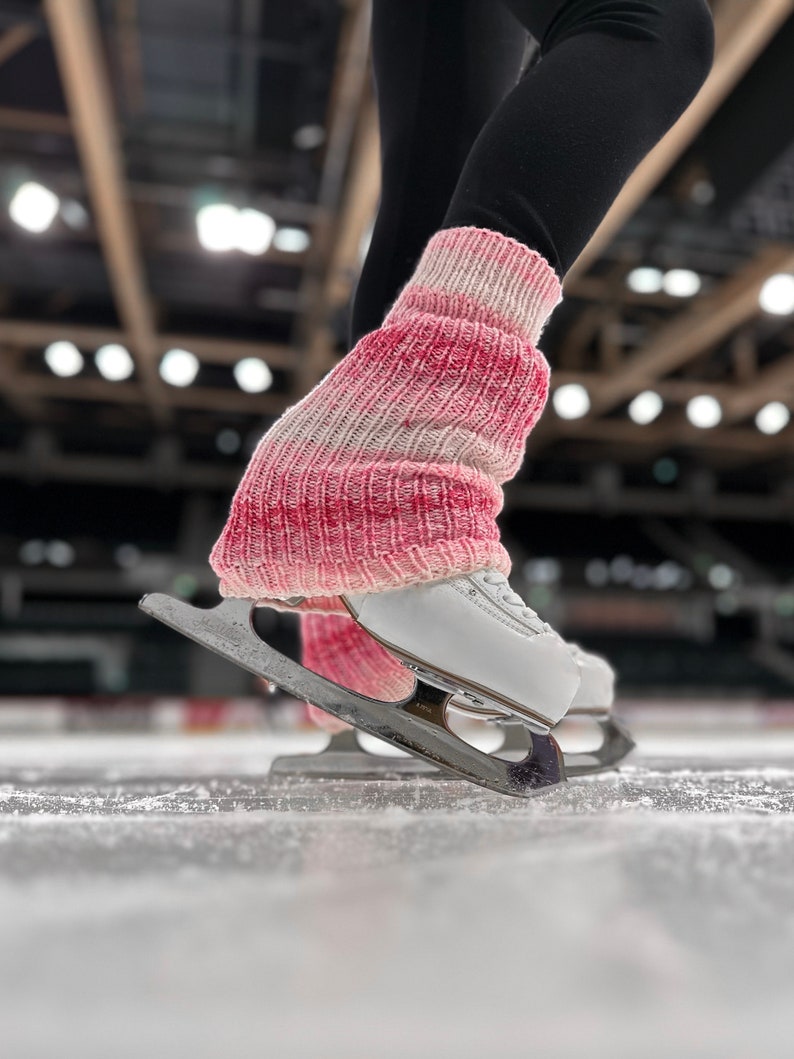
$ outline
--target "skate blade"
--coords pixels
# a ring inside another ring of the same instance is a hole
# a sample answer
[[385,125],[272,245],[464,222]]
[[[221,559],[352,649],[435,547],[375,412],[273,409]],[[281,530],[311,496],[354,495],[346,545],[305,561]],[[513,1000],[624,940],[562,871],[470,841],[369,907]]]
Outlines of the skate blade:
[[[449,779],[447,774],[428,762],[412,758],[379,755],[361,747],[354,729],[332,736],[326,748],[314,754],[286,755],[274,760],[269,773],[274,777],[307,780],[352,779],[362,781],[406,781],[418,776],[428,781]],[[567,778],[591,775],[615,769],[634,747],[634,742],[625,727],[607,711],[586,710],[580,712],[591,717],[601,730],[602,742],[595,750],[584,752],[562,752]],[[518,759],[525,757],[530,747],[527,733],[521,723],[512,721],[498,726],[504,734],[504,741],[495,753],[499,756],[509,754]],[[474,712],[460,709],[461,714]],[[450,702],[450,710],[456,707]]]
[[390,756],[375,753],[360,746],[355,729],[332,735],[327,746],[321,751],[313,754],[287,755],[274,759],[269,775],[275,778],[317,780],[399,781],[420,777],[432,780],[449,780],[449,774],[440,770],[428,761],[412,757]]
[[[601,744],[596,749],[583,752],[563,752],[564,767],[567,778],[571,778],[595,774],[616,769],[619,763],[634,749],[636,744],[625,726],[609,713],[597,714],[591,711],[581,711],[596,722],[601,733]],[[501,726],[505,732],[505,740],[497,753],[513,752],[517,753],[526,752],[526,737],[520,724],[512,723]]]
[[155,593],[145,596],[138,606],[146,613],[257,676],[271,682],[301,700],[308,701],[345,722],[454,775],[501,794],[524,798],[566,780],[561,754],[555,740],[550,735],[532,735],[530,752],[520,761],[506,761],[477,750],[455,735],[446,725],[446,707],[452,694],[417,680],[412,694],[399,702],[386,703],[354,693],[293,662],[259,638],[252,626],[253,602],[228,598],[211,610],[202,610],[163,594]]

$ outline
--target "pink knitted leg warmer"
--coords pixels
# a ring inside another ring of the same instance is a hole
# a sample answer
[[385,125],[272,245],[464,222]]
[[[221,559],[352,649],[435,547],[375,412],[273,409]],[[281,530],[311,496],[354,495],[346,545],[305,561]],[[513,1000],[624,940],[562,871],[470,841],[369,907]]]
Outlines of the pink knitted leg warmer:
[[[361,694],[386,701],[396,701],[405,697],[411,692],[414,682],[413,675],[361,628],[348,615],[305,613],[300,616],[303,665],[321,675]],[[315,723],[329,732],[343,731],[348,726],[331,715],[309,704],[309,714]]]
[[298,404],[288,410],[259,443],[233,501],[230,517],[210,557],[224,595],[271,601],[295,595],[309,596],[306,608],[334,609],[332,597],[351,592],[375,592],[491,568],[510,573],[510,560],[500,541],[495,518],[503,505],[500,484],[514,476],[522,462],[526,437],[543,410],[548,393],[548,366],[535,344],[560,295],[560,285],[550,265],[536,252],[508,237],[483,229],[461,228],[438,232],[430,241],[411,280],[402,291],[381,328],[369,334]]

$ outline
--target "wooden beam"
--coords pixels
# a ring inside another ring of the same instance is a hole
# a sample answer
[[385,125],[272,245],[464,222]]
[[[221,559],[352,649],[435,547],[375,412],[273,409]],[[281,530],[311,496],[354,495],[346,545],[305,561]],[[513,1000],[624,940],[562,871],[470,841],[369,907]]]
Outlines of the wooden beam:
[[137,0],[115,0],[115,16],[118,45],[118,52],[126,104],[130,114],[136,117],[141,115],[145,106],[145,90]]
[[693,306],[662,327],[641,350],[628,357],[618,371],[591,395],[593,416],[608,411],[629,397],[726,338],[735,330],[761,313],[758,298],[763,283],[773,273],[794,270],[794,254],[789,246],[773,245],[763,249],[755,259],[729,279],[723,282],[711,295],[697,300]]
[[339,230],[339,209],[345,193],[345,181],[365,98],[369,90],[367,78],[370,43],[370,4],[364,0],[353,0],[348,8],[340,40],[336,74],[332,88],[328,122],[329,134],[318,201],[322,211],[313,228],[311,254],[300,291],[307,310],[296,327],[296,344],[307,349],[302,369],[297,377],[294,391],[296,396],[308,391],[328,368],[332,351],[331,335],[328,326],[329,306],[326,299],[334,242]]
[[[296,349],[288,345],[204,336],[168,333],[156,336],[155,345],[157,357],[172,348],[183,348],[192,352],[201,360],[213,363],[234,363],[245,357],[257,357],[266,361],[269,366],[296,372],[300,362],[300,355]],[[105,328],[69,323],[18,320],[0,318],[0,342],[22,348],[41,347],[58,340],[69,340],[85,351],[96,350],[100,345],[126,342],[128,336],[119,328]]]
[[758,372],[753,382],[740,388],[735,388],[723,407],[725,422],[735,422],[753,414],[769,401],[786,399],[794,388],[794,351],[780,357]]
[[377,111],[374,99],[370,98],[365,105],[354,148],[350,176],[346,188],[338,227],[328,270],[324,299],[329,309],[346,304],[360,270],[360,249],[362,240],[375,215],[380,191],[381,174],[380,157],[380,141]]
[[11,27],[0,36],[0,65],[5,63],[35,39],[40,32],[34,24],[22,23]]
[[[140,385],[134,382],[116,383],[94,378],[75,378],[63,379],[48,375],[16,374],[7,384],[9,393],[17,393],[29,399],[99,402],[128,405],[146,405],[146,394]],[[290,399],[285,395],[269,394],[248,394],[237,390],[212,387],[191,386],[183,388],[171,388],[170,400],[174,408],[197,409],[218,413],[231,413],[258,416],[278,416],[290,405]]]
[[158,373],[157,362],[158,349],[154,313],[148,292],[123,170],[123,165],[111,103],[111,88],[104,62],[98,26],[92,0],[45,0],[45,7],[65,93],[73,120],[77,145],[119,317],[135,359],[148,400],[158,421],[168,421],[168,395]]
[[[737,383],[719,380],[682,379],[657,379],[648,386],[658,393],[669,404],[685,404],[693,397],[703,394],[709,394],[717,398],[725,407],[743,391]],[[564,385],[577,383],[585,387],[589,393],[594,393],[612,377],[601,372],[586,372],[562,370],[553,372],[550,383],[552,391]]]
[[33,133],[43,133],[59,135],[72,135],[72,123],[69,116],[55,113],[46,113],[19,108],[5,107],[0,107],[0,128]]
[[23,419],[35,420],[43,417],[43,407],[40,401],[29,393],[19,381],[19,350],[2,347],[0,351],[0,392],[9,406]]
[[567,277],[569,282],[587,270],[646,199],[707,123],[784,22],[794,11],[794,0],[721,0],[715,14],[716,49],[713,69],[701,91],[681,118],[635,170]]
[[[769,437],[753,429],[700,429],[691,425],[679,415],[644,426],[639,426],[626,419],[559,421],[554,440],[583,440],[625,447],[660,448],[684,447],[731,450],[746,454],[770,457],[794,450],[794,433]],[[530,460],[536,455],[531,435],[527,449]]]

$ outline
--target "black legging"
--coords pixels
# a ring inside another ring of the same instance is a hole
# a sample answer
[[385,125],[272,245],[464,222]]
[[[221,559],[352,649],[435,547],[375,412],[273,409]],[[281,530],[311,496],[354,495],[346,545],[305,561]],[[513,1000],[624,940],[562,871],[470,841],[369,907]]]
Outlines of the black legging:
[[[709,73],[713,56],[713,26],[706,0],[373,0],[373,56],[382,143],[383,178],[381,200],[370,246],[355,295],[351,323],[351,343],[378,326],[412,272],[427,241],[436,230],[460,226],[479,226],[506,234],[541,252],[562,277],[577,258],[631,172],[687,107]],[[519,81],[528,33],[539,43],[541,59]]]

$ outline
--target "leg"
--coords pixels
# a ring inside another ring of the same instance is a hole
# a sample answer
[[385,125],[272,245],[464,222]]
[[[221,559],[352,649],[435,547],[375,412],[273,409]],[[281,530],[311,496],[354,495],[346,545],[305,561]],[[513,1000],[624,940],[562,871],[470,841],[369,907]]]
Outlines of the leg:
[[542,60],[522,79],[485,125],[468,157],[442,227],[479,226],[510,236],[541,252],[561,277],[567,272],[595,230],[631,172],[684,111],[705,80],[713,59],[713,25],[705,0],[503,0],[540,43]]
[[[494,522],[501,505],[501,485],[519,470],[527,436],[545,404],[549,370],[535,343],[560,294],[559,281],[573,246],[595,211],[589,201],[566,201],[584,190],[602,211],[640,156],[666,130],[655,117],[673,121],[704,77],[711,49],[701,0],[670,0],[661,14],[643,0],[634,0],[633,10],[656,15],[654,34],[618,32],[604,11],[618,12],[610,0],[564,7],[571,21],[554,20],[543,29],[545,54],[538,67],[509,94],[479,134],[460,177],[443,229],[429,241],[417,268],[384,321],[302,403],[289,411],[260,444],[234,502],[230,520],[211,557],[225,594],[272,601],[300,594],[321,610],[340,597],[367,630],[443,690],[484,698],[548,731],[570,706],[580,678],[569,654],[525,607],[509,641],[474,600],[464,615],[464,593],[478,597],[477,587],[507,616],[511,601],[503,583],[510,564]],[[549,107],[559,98],[559,129],[538,194],[521,137],[543,142],[545,114],[533,110],[525,89],[533,82]],[[578,66],[583,55],[611,63],[609,78]],[[672,41],[682,44],[688,78],[679,62],[671,76]],[[566,194],[554,200],[549,183],[559,181]],[[479,639],[489,650],[465,654]],[[578,51],[579,41],[590,41],[592,53]],[[668,30],[686,24],[683,40]],[[567,63],[551,61],[565,51]]]
[[536,346],[546,320],[561,296],[558,276],[580,249],[634,165],[679,114],[705,77],[712,51],[711,24],[704,0],[568,0],[562,5],[535,0],[547,19],[538,23],[528,2],[527,28],[540,35],[545,56],[498,107],[475,140],[440,232],[431,239],[417,268],[380,328],[366,336],[317,388],[276,423],[257,450],[235,498],[230,518],[211,558],[225,594],[267,600],[297,596],[330,599],[346,594],[376,592],[489,568],[508,574],[511,561],[500,543],[495,518],[502,505],[501,484],[514,476],[522,461],[526,437],[542,411],[548,390],[548,366]]
[[[468,153],[488,118],[518,82],[526,49],[527,31],[505,6],[493,0],[461,0],[453,5],[425,0],[373,0],[372,49],[381,136],[382,187],[377,217],[353,301],[350,323],[350,349],[364,335],[379,327],[398,294],[411,275],[428,240],[441,225]],[[387,700],[399,699],[410,693],[412,675],[345,615],[301,615],[302,661],[308,668],[355,691]],[[341,730],[339,720],[310,705],[311,719],[332,732]]]
[[[712,50],[711,20],[703,0],[516,0],[456,5],[374,0],[373,50],[383,145],[383,193],[372,241],[355,299],[352,323],[354,339],[379,325],[451,199],[442,227],[483,227],[511,236],[541,252],[561,276],[570,267],[631,170],[676,118],[705,77]],[[383,699],[396,679],[393,661],[375,641],[348,628],[340,616],[333,637],[319,615],[303,615],[302,626],[310,667],[346,685],[348,641],[356,639],[354,655],[367,675],[365,693],[373,694],[373,673],[382,672]],[[517,83],[521,36],[507,14],[508,8],[541,45],[542,61]]]
[[381,137],[382,191],[370,246],[360,275],[351,313],[351,348],[365,334],[378,328],[399,292],[409,278],[429,238],[440,228],[467,156],[483,125],[519,80],[528,33],[504,6],[494,0],[459,0],[453,4],[429,0],[373,0],[372,47]]

